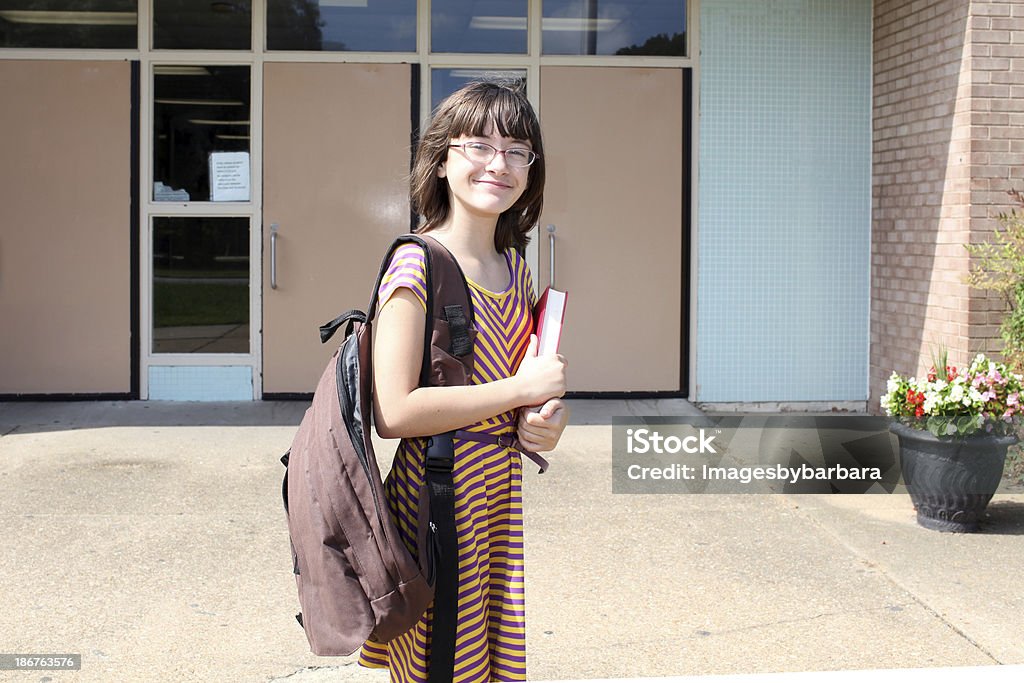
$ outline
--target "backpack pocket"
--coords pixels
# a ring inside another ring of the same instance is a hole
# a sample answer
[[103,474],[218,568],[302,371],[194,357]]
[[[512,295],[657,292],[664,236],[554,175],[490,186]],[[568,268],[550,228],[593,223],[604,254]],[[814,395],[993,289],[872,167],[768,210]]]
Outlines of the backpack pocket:
[[[474,353],[471,344],[469,353],[460,357],[453,354],[451,348],[451,334],[448,321],[435,319],[431,340],[429,377],[431,386],[458,386],[470,384],[474,366]],[[471,327],[467,330],[471,343],[475,343],[477,330]]]

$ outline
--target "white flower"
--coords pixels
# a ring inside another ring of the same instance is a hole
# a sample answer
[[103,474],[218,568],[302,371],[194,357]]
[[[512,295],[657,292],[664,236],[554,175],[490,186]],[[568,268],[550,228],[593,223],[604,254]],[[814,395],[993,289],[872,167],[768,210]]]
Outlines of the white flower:
[[955,384],[951,390],[949,396],[950,401],[954,403],[960,402],[964,397],[964,387],[962,383],[958,384]]

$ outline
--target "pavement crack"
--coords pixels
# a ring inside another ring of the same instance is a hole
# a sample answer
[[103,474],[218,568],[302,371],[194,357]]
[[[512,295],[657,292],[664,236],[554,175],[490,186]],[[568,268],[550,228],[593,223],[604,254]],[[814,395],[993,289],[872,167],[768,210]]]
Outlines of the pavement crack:
[[[810,622],[825,618],[843,615],[867,613],[890,610],[892,606],[887,606],[853,610],[823,612],[813,615],[789,619],[768,621],[731,629],[716,631],[702,631],[685,639],[692,640],[710,636],[726,635],[746,632],[764,628],[797,623]],[[897,605],[901,608],[906,605]]]
[[309,666],[303,667],[288,675],[268,679],[269,683],[275,683],[287,681],[297,676],[301,676],[305,674],[314,673],[320,671],[339,671],[348,665],[343,665],[339,666],[335,665],[327,665],[323,666]]
[[0,433],[0,438],[7,436],[11,434],[19,429],[20,425],[15,425],[5,432],[4,431],[1,435]]
[[876,571],[890,583],[908,596],[912,602],[967,642],[982,654],[992,660],[993,664],[1002,665],[1005,664],[988,649],[962,629],[950,621],[939,611],[930,605],[910,588],[902,583],[874,559],[849,543],[833,529],[826,525],[813,514],[808,514],[801,510],[803,516],[832,539],[843,548]]

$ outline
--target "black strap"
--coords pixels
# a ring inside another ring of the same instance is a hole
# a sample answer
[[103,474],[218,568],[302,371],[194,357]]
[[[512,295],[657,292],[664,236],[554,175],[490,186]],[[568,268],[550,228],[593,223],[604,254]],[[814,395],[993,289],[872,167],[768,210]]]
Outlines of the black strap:
[[347,322],[349,327],[346,332],[346,336],[350,333],[354,322],[364,323],[366,320],[366,315],[362,312],[355,309],[351,309],[346,311],[333,320],[319,327],[321,343],[325,343],[330,340],[340,326]]
[[456,628],[458,617],[458,546],[454,510],[454,485],[452,472],[454,463],[454,450],[453,431],[429,438],[426,453],[425,478],[428,489],[430,510],[430,539],[435,551],[433,571],[435,579],[428,683],[452,683],[454,669]]
[[450,353],[457,357],[463,357],[469,354],[473,347],[469,332],[469,323],[464,308],[460,305],[445,305],[444,312],[448,323],[450,339]]

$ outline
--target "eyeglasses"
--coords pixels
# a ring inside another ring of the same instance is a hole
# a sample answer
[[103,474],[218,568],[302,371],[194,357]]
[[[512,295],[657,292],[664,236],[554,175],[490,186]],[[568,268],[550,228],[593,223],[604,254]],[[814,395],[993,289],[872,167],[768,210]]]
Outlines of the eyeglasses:
[[540,155],[524,147],[516,147],[500,150],[487,143],[477,142],[468,142],[459,144],[449,144],[448,148],[461,148],[469,160],[475,163],[489,164],[499,152],[503,154],[507,164],[512,167],[522,168],[529,167]]

